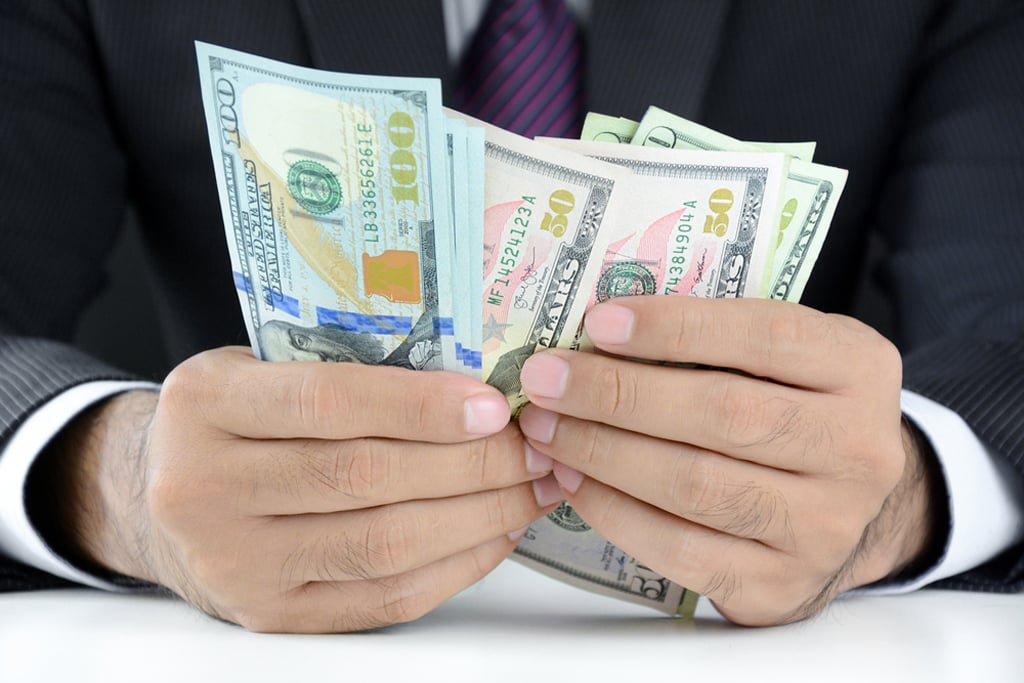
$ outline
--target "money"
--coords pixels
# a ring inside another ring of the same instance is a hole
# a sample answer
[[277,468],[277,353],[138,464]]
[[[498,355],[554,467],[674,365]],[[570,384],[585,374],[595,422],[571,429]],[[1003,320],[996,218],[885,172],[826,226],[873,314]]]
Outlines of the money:
[[[600,277],[587,298],[579,300],[585,309],[612,297],[639,295],[667,295],[717,298],[759,295],[775,232],[776,203],[786,170],[786,155],[779,153],[681,151],[607,143],[544,138],[545,143],[631,169],[621,221],[600,260]],[[516,559],[559,579],[587,589],[643,604],[674,614],[691,614],[697,595],[649,569],[592,530],[566,503],[533,524],[516,548]],[[584,350],[594,348],[581,329],[571,345]]]
[[463,117],[485,134],[485,199],[484,204],[482,321],[483,377],[488,383],[504,392],[515,410],[525,404],[519,377],[524,361],[541,347],[569,346],[581,325],[588,298],[596,285],[599,265],[592,257],[604,253],[612,233],[619,225],[620,207],[626,198],[621,189],[633,175],[628,170],[521,137],[486,124]]
[[589,591],[651,607],[672,615],[692,617],[699,595],[661,576],[600,536],[567,504],[563,503],[551,514],[531,524],[512,556],[517,562],[559,580]]
[[[502,389],[516,414],[525,401],[519,378],[524,360],[543,347],[593,348],[582,332],[583,314],[596,303],[618,296],[649,294],[713,297],[764,296],[796,301],[819,252],[845,181],[845,171],[812,163],[814,143],[756,143],[740,141],[651,107],[641,122],[598,114],[588,115],[582,141],[525,139],[442,107],[438,80],[323,73],[197,42],[202,93],[234,278],[255,355],[268,360],[298,359],[396,365],[418,370],[453,369]],[[691,617],[698,595],[649,569],[601,537],[565,503],[530,526],[512,557],[533,568],[578,587]]]
[[816,143],[769,143],[740,141],[654,107],[650,107],[639,125],[631,144],[678,149],[693,149],[735,151],[775,151],[791,155],[785,181],[782,187],[776,226],[777,235],[771,252],[770,267],[766,269],[760,294],[767,298],[798,302],[823,245],[847,176],[844,170],[811,162]]
[[197,42],[202,94],[234,278],[254,351],[263,360],[312,359],[388,364],[418,369],[457,368],[452,302],[453,248],[449,211],[445,124],[439,82],[426,79],[389,78],[327,73],[293,66]]
[[648,108],[632,137],[631,144],[640,146],[663,147],[671,149],[686,149],[712,151],[774,152],[786,154],[801,160],[812,161],[816,146],[816,142],[777,143],[741,141],[653,106]]
[[586,115],[580,139],[585,140],[629,144],[636,132],[639,124],[629,119],[605,115],[591,112]]
[[756,296],[762,291],[763,269],[769,261],[775,225],[776,205],[786,166],[785,154],[767,153],[680,151],[574,140],[550,139],[545,142],[577,153],[628,168],[633,174],[623,210],[625,217],[603,257],[599,280],[587,303],[587,308],[601,301],[620,296],[660,294],[713,298]]

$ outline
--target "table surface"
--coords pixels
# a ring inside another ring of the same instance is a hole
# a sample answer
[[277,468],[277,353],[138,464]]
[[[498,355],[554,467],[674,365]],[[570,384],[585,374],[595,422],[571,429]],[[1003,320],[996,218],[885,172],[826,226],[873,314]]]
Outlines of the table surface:
[[702,599],[695,620],[670,619],[650,610],[583,592],[551,580],[508,561],[485,579],[417,622],[361,634],[315,636],[254,634],[204,616],[175,599],[151,595],[114,595],[86,589],[0,594],[0,680],[4,682],[115,681],[478,681],[597,680],[810,681],[877,683],[889,681],[976,682],[1024,681],[1024,595],[998,595],[929,590],[903,596],[846,598],[812,620],[782,627],[751,629],[728,624]]

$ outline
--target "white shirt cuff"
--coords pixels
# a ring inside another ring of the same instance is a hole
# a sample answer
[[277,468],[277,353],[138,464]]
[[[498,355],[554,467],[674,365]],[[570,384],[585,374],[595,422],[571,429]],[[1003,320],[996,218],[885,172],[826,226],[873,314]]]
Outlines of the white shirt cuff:
[[909,592],[942,579],[959,574],[985,563],[1024,538],[1024,489],[1006,464],[981,442],[959,415],[945,407],[920,395],[904,390],[901,395],[901,405],[903,412],[930,442],[940,464],[948,493],[950,531],[942,556],[934,566],[903,583],[879,585],[868,589],[872,594]]
[[25,485],[28,474],[36,458],[57,433],[85,409],[97,402],[121,392],[138,389],[158,389],[159,385],[146,382],[96,381],[76,386],[60,394],[32,413],[16,431],[0,455],[0,552],[33,567],[75,582],[111,591],[121,591],[125,589],[77,568],[52,550],[40,536],[28,518],[25,501]]

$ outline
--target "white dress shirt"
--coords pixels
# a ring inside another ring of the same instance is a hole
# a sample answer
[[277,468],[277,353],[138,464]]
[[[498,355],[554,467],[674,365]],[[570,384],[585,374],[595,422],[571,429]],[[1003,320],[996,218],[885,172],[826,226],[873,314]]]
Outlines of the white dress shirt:
[[[982,564],[1024,538],[1024,491],[1007,466],[990,452],[961,418],[943,406],[911,392],[903,390],[901,404],[903,412],[929,440],[941,464],[948,494],[950,529],[940,561],[904,583],[872,587],[871,592],[907,592]],[[23,487],[32,463],[52,437],[88,406],[122,391],[141,388],[156,389],[154,384],[103,381],[77,386],[61,394],[32,414],[13,436],[0,457],[0,551],[38,569],[84,584],[111,590],[122,589],[77,568],[48,547],[27,518]],[[443,0],[444,18],[449,59],[456,64],[482,16],[486,0]],[[589,15],[590,0],[566,0],[584,25]]]

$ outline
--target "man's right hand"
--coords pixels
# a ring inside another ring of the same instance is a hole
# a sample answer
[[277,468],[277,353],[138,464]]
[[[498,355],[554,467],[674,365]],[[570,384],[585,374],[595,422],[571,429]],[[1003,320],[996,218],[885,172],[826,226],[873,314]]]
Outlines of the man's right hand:
[[72,478],[65,515],[75,547],[93,562],[114,571],[164,585],[204,611],[256,631],[335,632],[367,629],[417,618],[491,571],[513,548],[523,528],[553,508],[562,496],[550,473],[551,460],[528,450],[517,428],[510,426],[506,399],[493,388],[456,374],[341,363],[268,363],[254,359],[247,348],[233,347],[201,353],[175,368],[158,394],[132,391],[118,396],[77,420],[59,443]]

